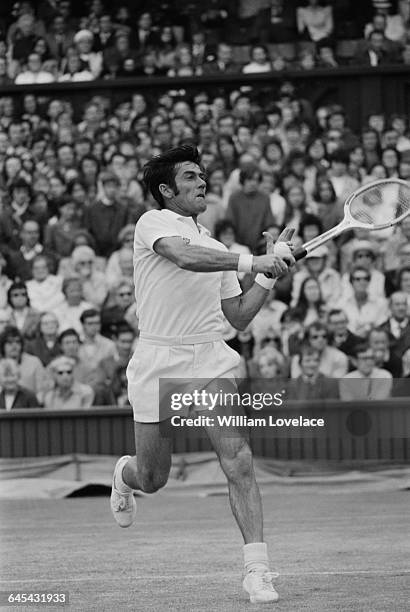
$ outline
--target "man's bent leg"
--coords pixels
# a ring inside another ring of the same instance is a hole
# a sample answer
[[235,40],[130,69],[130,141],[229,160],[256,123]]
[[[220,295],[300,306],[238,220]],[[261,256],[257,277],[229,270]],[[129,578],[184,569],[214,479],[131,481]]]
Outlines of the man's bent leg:
[[112,483],[112,489],[110,501],[112,513],[117,523],[122,527],[129,527],[135,519],[136,513],[136,504],[132,490],[138,489],[148,493],[153,493],[166,484],[169,475],[171,464],[171,440],[160,435],[160,423],[135,423],[136,456],[132,457],[126,456],[120,458],[115,467]]
[[122,476],[124,483],[134,490],[141,490],[147,493],[153,493],[164,486],[167,482],[171,466],[172,440],[168,437],[163,437],[160,431],[161,423],[141,423],[135,422],[134,427],[135,435],[136,455],[129,458],[123,469]]

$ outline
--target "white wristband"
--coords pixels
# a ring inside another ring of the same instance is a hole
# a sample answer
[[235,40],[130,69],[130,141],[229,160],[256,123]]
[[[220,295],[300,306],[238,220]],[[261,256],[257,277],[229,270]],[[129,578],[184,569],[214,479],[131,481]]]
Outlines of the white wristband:
[[275,278],[271,279],[264,275],[266,274],[259,273],[256,275],[255,282],[258,284],[262,287],[267,290],[271,290],[275,284],[277,279]]
[[253,260],[253,255],[247,254],[240,254],[239,257],[237,270],[240,272],[246,273],[250,273],[252,272]]

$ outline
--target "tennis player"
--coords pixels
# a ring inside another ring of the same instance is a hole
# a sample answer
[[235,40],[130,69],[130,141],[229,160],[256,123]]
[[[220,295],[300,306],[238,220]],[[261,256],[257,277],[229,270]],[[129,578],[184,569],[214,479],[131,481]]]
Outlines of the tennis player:
[[[120,527],[129,527],[136,517],[136,506],[133,489],[152,494],[167,483],[171,465],[171,439],[161,434],[160,423],[170,415],[161,413],[159,406],[159,379],[227,379],[233,379],[240,356],[222,340],[222,313],[235,328],[243,330],[261,308],[276,277],[288,272],[288,264],[273,252],[261,256],[241,255],[228,252],[225,246],[210,237],[209,232],[197,222],[197,215],[206,209],[205,198],[206,182],[198,152],[193,146],[179,146],[151,159],[144,168],[144,182],[162,209],[147,211],[136,224],[134,243],[134,274],[140,331],[139,342],[127,368],[128,394],[133,409],[135,425],[136,457],[124,456],[118,460],[114,472],[111,499],[111,510]],[[217,425],[205,428],[228,482],[231,508],[244,540],[244,560],[245,574],[243,586],[253,603],[277,601],[278,595],[272,583],[266,544],[263,539],[263,523],[261,499],[253,468],[252,454],[245,436],[225,436]],[[257,272],[255,283],[244,295],[236,278],[238,272]],[[286,247],[286,262],[295,263],[290,248]]]

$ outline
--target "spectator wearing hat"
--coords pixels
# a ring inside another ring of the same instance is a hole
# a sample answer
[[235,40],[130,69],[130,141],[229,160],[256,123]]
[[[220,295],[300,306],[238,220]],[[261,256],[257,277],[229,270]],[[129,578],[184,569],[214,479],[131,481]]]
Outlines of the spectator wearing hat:
[[9,323],[17,328],[24,338],[29,339],[34,337],[36,333],[40,314],[38,311],[31,307],[26,284],[21,281],[15,281],[10,286],[7,293],[8,306],[7,310],[9,317]]
[[23,349],[24,340],[22,335],[16,327],[8,326],[4,331],[0,337],[0,359],[12,359],[19,365],[21,375],[20,379],[21,385],[36,395],[39,400],[43,391],[49,387],[50,381],[49,377],[40,360],[36,357],[27,353]]
[[322,298],[326,304],[332,301],[338,302],[341,292],[340,287],[341,281],[340,274],[333,268],[327,267],[327,260],[329,251],[327,246],[323,245],[307,254],[304,260],[304,266],[300,269],[296,271],[293,277],[291,307],[295,306],[299,298],[300,290],[302,284],[305,279],[309,277],[315,278],[318,282],[320,287]]
[[91,386],[77,382],[74,378],[74,368],[75,364],[74,360],[64,356],[60,356],[53,360],[48,366],[53,378],[53,388],[45,393],[43,399],[45,409],[62,410],[77,410],[90,408],[93,402],[94,397],[94,393]]
[[84,224],[94,239],[96,244],[96,254],[107,257],[114,251],[118,244],[118,235],[121,229],[127,224],[128,218],[128,214],[126,208],[117,200],[117,195],[120,184],[119,180],[115,174],[107,172],[101,175],[102,193],[95,203],[91,204],[85,211],[84,220]]
[[12,359],[0,359],[0,410],[4,410],[8,411],[16,409],[39,408],[39,402],[34,393],[20,385],[20,366]]
[[[375,268],[377,252],[376,246],[371,242],[367,240],[356,240],[352,245],[351,251],[352,257],[352,267],[360,266],[366,269],[371,277],[367,289],[368,296],[376,299],[385,297],[385,275]],[[348,300],[353,294],[353,288],[350,279],[349,273],[345,273],[342,278],[342,284],[341,291],[343,300]],[[337,299],[332,301],[337,305]]]
[[388,309],[386,299],[381,297],[370,297],[368,289],[371,278],[371,274],[367,268],[363,266],[356,266],[351,271],[349,277],[349,281],[352,287],[353,291],[343,295],[336,306],[340,308],[346,313],[348,320],[348,326],[350,331],[361,338],[365,338],[372,327],[380,326],[388,317]]
[[94,36],[90,30],[82,29],[75,34],[73,41],[76,49],[78,53],[84,69],[88,70],[92,74],[94,78],[98,78],[102,72],[103,62],[103,57],[101,52],[92,51],[93,46]]
[[95,253],[90,247],[85,245],[74,248],[71,256],[73,272],[81,278],[82,284],[82,290],[84,299],[95,306],[100,307],[104,301],[107,295],[108,287],[104,273],[96,268],[95,262],[96,258]]
[[37,333],[33,339],[27,341],[25,345],[26,352],[39,358],[45,368],[53,359],[61,354],[60,347],[58,341],[59,324],[56,315],[53,313],[48,311],[42,313],[39,319]]

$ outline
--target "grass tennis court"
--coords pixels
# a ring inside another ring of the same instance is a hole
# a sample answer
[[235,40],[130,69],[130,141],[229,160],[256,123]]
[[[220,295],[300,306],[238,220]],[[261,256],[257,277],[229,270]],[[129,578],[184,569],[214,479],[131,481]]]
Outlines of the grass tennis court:
[[[200,497],[194,493],[176,493],[166,490],[151,497],[138,498],[139,517],[137,525],[121,531],[111,518],[107,496],[59,500],[24,500],[2,501],[0,507],[1,591],[70,591],[70,610],[120,612],[129,610],[141,612],[238,612],[273,608],[281,612],[382,611],[406,612],[410,607],[410,534],[408,514],[410,492],[405,490],[360,492],[360,484],[349,487],[312,485],[292,487],[278,485],[264,491],[266,537],[270,550],[273,570],[281,574],[275,583],[281,599],[278,603],[260,606],[249,604],[241,588],[242,560],[241,538],[230,512],[227,496]],[[17,610],[62,609],[50,606],[14,607],[1,609]]]

